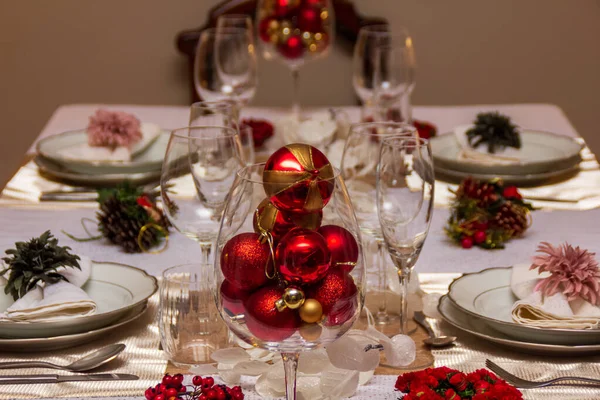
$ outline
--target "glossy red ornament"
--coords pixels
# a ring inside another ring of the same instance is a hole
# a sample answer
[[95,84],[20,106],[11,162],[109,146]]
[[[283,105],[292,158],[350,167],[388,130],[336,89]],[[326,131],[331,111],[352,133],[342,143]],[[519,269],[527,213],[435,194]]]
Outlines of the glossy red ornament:
[[285,17],[289,15],[293,12],[295,8],[299,6],[301,0],[275,0],[274,9],[274,14],[280,18]]
[[478,244],[483,243],[486,239],[486,232],[481,230],[480,231],[476,231],[474,235],[473,236],[474,242]]
[[255,289],[265,284],[268,279],[266,273],[268,267],[270,272],[272,268],[272,261],[271,252],[268,244],[261,242],[260,234],[252,233],[241,233],[230,239],[225,245],[221,254],[220,263],[222,272],[225,278],[235,287],[242,290],[250,290]]
[[227,280],[224,280],[221,284],[220,289],[221,301],[223,308],[225,308],[235,315],[245,313],[244,303],[251,293],[240,289],[235,286]]
[[292,35],[286,39],[286,40],[279,44],[277,48],[280,54],[286,58],[291,59],[296,59],[302,56],[304,52],[304,45],[300,35]]
[[326,316],[324,323],[329,326],[340,325],[352,318],[357,308],[358,303],[357,294],[358,291],[353,279],[349,274],[339,270],[333,269],[319,282],[306,290],[306,299],[310,298],[315,299],[321,303],[324,315]]
[[465,237],[461,240],[461,244],[462,248],[466,249],[470,249],[473,245],[473,238],[469,237]]
[[272,32],[273,34],[271,27],[272,22],[276,21],[276,19],[272,17],[266,17],[268,18],[264,18],[259,22],[258,27],[258,31],[260,39],[265,42],[269,43],[271,40]]
[[326,225],[318,229],[318,231],[326,240],[328,248],[331,253],[331,264],[332,268],[338,268],[346,272],[350,272],[355,267],[358,260],[359,253],[358,244],[353,234],[341,226],[331,225]]
[[299,227],[314,230],[318,229],[322,220],[322,212],[301,215],[297,214],[285,213],[277,209],[268,199],[264,199],[258,206],[254,214],[253,223],[254,231],[259,234],[266,232],[271,234],[276,243],[287,233],[294,228]]
[[310,145],[294,143],[285,146],[279,149],[270,156],[265,165],[263,173],[263,184],[265,192],[273,204],[281,211],[296,213],[310,213],[319,212],[329,201],[334,189],[334,171],[329,161],[322,152]]
[[508,186],[503,189],[503,196],[506,198],[510,199],[514,198],[518,199],[522,199],[522,195],[519,192],[517,187],[515,186]]
[[302,7],[299,12],[297,16],[297,27],[302,31],[306,31],[314,33],[323,31],[323,27],[320,16],[320,10],[313,7]]
[[252,293],[245,303],[245,307],[247,311],[245,315],[245,322],[250,332],[260,340],[278,342],[283,340],[292,335],[301,324],[297,311],[286,308],[282,311],[278,311],[276,305],[276,301],[280,299],[284,293],[283,289],[274,285],[270,285],[259,289],[256,292]]
[[282,237],[277,247],[275,256],[277,269],[282,279],[292,284],[301,285],[314,283],[322,279],[327,273],[330,267],[331,259],[331,253],[327,247],[327,243],[323,237],[317,232],[302,228],[297,228]]

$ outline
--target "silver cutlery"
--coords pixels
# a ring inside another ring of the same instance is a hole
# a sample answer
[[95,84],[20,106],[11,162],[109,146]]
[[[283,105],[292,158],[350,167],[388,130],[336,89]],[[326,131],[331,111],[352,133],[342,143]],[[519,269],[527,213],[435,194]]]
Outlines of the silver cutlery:
[[54,375],[50,374],[46,375],[20,375],[0,376],[0,385],[9,384],[29,384],[52,383],[84,381],[100,381],[123,380],[137,380],[140,378],[136,375],[116,373],[112,374],[108,373],[106,374],[69,375]]
[[94,369],[111,361],[117,357],[126,347],[124,344],[116,344],[107,346],[88,354],[72,363],[66,366],[62,366],[47,362],[41,361],[27,361],[5,362],[0,362],[0,369],[33,368],[47,368],[63,370],[73,372],[82,372]]
[[458,339],[454,336],[437,336],[423,313],[417,310],[414,314],[413,319],[427,331],[429,337],[423,340],[424,343],[433,347],[444,347],[449,345],[453,343]]
[[555,378],[545,381],[531,381],[520,378],[508,372],[490,360],[486,358],[486,367],[495,373],[501,378],[518,388],[527,389],[538,388],[552,386],[568,386],[591,387],[600,387],[600,379],[595,379],[591,378],[568,376]]

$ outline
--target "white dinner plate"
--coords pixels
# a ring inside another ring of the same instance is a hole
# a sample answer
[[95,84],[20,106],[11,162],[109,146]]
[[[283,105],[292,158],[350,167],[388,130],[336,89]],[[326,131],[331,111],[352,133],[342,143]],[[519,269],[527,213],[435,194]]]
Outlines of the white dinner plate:
[[78,160],[69,158],[64,155],[65,150],[83,145],[88,142],[88,136],[85,130],[78,130],[50,136],[41,140],[37,144],[37,152],[45,158],[54,161],[69,171],[80,174],[96,175],[115,174],[129,174],[142,173],[154,171],[160,171],[164,157],[169,138],[169,132],[164,130],[159,134],[145,146],[134,151],[132,161],[102,160]]
[[539,174],[568,169],[578,165],[581,160],[580,152],[584,146],[571,137],[545,132],[530,130],[521,130],[521,147],[516,153],[519,162],[513,164],[499,165],[488,165],[469,160],[463,160],[458,158],[461,148],[453,132],[433,137],[430,141],[435,165],[444,169],[472,174],[501,175],[514,175]]
[[[138,268],[122,264],[93,261],[91,275],[89,279],[82,288],[97,304],[97,311],[94,315],[76,317],[50,322],[22,322],[0,321],[0,338],[43,338],[80,333],[105,327],[118,320],[133,309],[138,308],[146,303],[148,298],[158,290],[157,279]],[[4,294],[4,289],[0,286],[0,312],[5,311],[14,301],[11,295]]]
[[157,182],[160,178],[161,170],[137,173],[91,174],[80,174],[71,171],[59,164],[42,156],[38,155],[33,159],[38,167],[40,174],[49,179],[76,186],[91,187],[95,188],[104,187],[113,187],[126,181],[133,185],[138,186],[153,182]]
[[480,272],[465,274],[453,281],[449,287],[448,298],[453,304],[474,320],[478,320],[492,328],[515,339],[528,342],[562,345],[600,345],[600,330],[559,329],[531,327],[515,323],[512,319],[511,314],[512,305],[518,300],[511,291],[510,286],[512,267],[502,267],[485,269]]
[[68,348],[93,341],[105,337],[113,331],[141,317],[147,311],[147,304],[143,304],[130,310],[120,318],[112,324],[101,328],[79,333],[43,338],[20,338],[10,339],[0,338],[0,351],[13,352],[30,352],[51,351]]
[[584,356],[600,353],[600,345],[557,345],[523,341],[516,340],[506,335],[491,328],[482,320],[475,318],[459,309],[451,302],[447,295],[441,297],[438,306],[438,310],[444,320],[445,321],[456,328],[476,336],[480,338],[503,346],[521,352],[544,355],[545,356]]

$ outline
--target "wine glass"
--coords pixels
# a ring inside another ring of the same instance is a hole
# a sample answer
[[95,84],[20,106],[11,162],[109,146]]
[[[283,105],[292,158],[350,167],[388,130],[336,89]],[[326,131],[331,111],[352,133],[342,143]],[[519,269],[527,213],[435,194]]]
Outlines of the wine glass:
[[239,133],[242,146],[242,154],[245,164],[253,164],[255,160],[254,142],[252,129],[248,126],[241,126],[238,121],[237,107],[234,102],[224,100],[209,102],[210,101],[195,102],[190,107],[189,126],[214,126],[229,127],[234,129]]
[[202,264],[207,264],[211,256],[212,244],[216,238],[228,192],[235,178],[237,171],[243,166],[239,136],[234,129],[225,127],[202,126],[198,127],[188,127],[174,130],[171,134],[163,163],[160,182],[162,199],[164,211],[172,225],[180,232],[200,244],[203,256]]
[[201,98],[208,101],[228,100],[233,101],[239,109],[244,106],[254,97],[257,84],[257,65],[252,33],[246,29],[224,27],[205,29],[200,35],[194,63],[194,80],[196,91]]
[[382,140],[377,177],[377,208],[383,236],[389,253],[397,269],[400,286],[401,333],[407,334],[407,316],[408,312],[407,287],[412,270],[418,258],[428,233],[433,211],[434,189],[434,177],[433,160],[430,145],[426,139],[398,137],[392,137]]
[[217,30],[227,28],[238,28],[245,29],[252,36],[254,35],[254,31],[253,26],[252,19],[250,16],[243,14],[225,14],[217,17]]
[[[320,189],[315,192],[302,190],[312,186],[310,182],[301,180],[287,189],[265,198],[265,191],[273,188],[272,174],[263,174],[265,163],[244,167],[238,174],[229,195],[217,241],[217,253],[215,259],[215,273],[217,285],[216,303],[222,317],[232,333],[251,346],[281,353],[285,369],[287,399],[296,399],[296,372],[299,353],[327,345],[347,332],[358,318],[363,304],[364,263],[360,233],[349,196],[341,176],[331,168],[327,171],[328,175],[312,182]],[[293,203],[307,204],[301,200],[304,195],[309,202],[317,201],[324,206],[320,211],[301,213],[292,211],[280,212],[270,200],[286,207]],[[268,180],[263,186],[263,177]]]
[[374,88],[373,94],[376,111],[376,117],[380,120],[391,120],[412,123],[412,108],[410,102],[410,98],[415,86],[416,59],[411,36],[404,35],[384,37],[381,42],[376,48],[373,55],[374,59],[373,63],[375,70],[373,78]]
[[350,127],[350,131],[344,147],[341,164],[341,170],[352,199],[357,219],[362,233],[375,240],[377,246],[378,292],[383,294],[375,319],[378,324],[382,325],[391,323],[395,320],[395,316],[388,313],[387,308],[386,294],[388,287],[386,266],[387,254],[379,220],[377,216],[376,189],[377,164],[379,156],[381,142],[384,138],[394,136],[416,137],[417,131],[413,126],[405,124],[392,122],[356,123]]
[[334,41],[334,23],[335,19],[331,0],[260,0],[257,9],[256,23],[260,45],[264,58],[268,60],[274,59],[287,65],[291,70],[293,81],[292,115],[299,119],[300,115],[300,107],[298,101],[299,86],[298,79],[299,75],[298,70],[305,62],[327,55]]

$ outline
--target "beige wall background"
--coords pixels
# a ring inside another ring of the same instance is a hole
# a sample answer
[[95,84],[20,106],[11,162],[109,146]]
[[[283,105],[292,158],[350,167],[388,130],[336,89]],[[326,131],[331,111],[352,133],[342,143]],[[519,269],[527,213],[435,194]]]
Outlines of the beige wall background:
[[[24,153],[52,113],[60,104],[79,103],[188,104],[189,92],[186,59],[177,53],[174,40],[178,31],[204,24],[207,10],[219,0],[0,0],[0,120],[2,124],[0,152],[0,183],[18,167]],[[414,103],[422,105],[541,102],[558,104],[596,152],[600,151],[600,135],[598,120],[600,85],[600,0],[595,0],[354,0],[355,5],[364,15],[385,16],[393,24],[404,25],[413,33],[419,68]],[[328,57],[306,66],[301,72],[301,102],[307,105],[337,105],[354,103],[349,56],[339,48]],[[254,105],[288,105],[290,99],[291,81],[288,70],[282,65],[260,61],[260,83]]]

